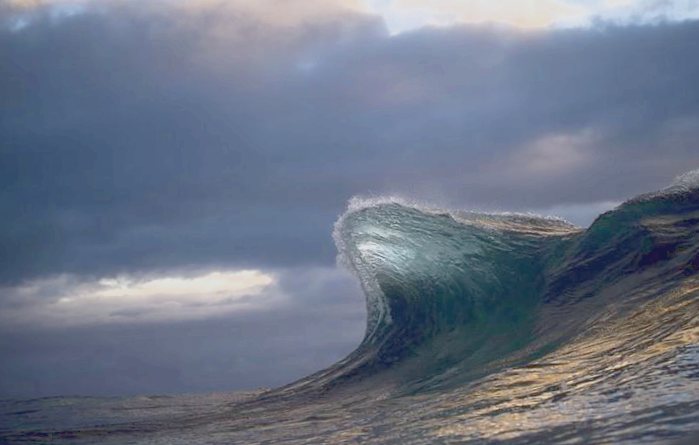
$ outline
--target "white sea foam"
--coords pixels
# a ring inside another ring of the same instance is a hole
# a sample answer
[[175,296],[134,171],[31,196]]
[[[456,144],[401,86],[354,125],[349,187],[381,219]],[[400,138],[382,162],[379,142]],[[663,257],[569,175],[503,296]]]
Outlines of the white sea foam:
[[672,183],[668,188],[664,189],[664,191],[669,192],[687,192],[699,188],[699,169],[696,169],[677,176]]

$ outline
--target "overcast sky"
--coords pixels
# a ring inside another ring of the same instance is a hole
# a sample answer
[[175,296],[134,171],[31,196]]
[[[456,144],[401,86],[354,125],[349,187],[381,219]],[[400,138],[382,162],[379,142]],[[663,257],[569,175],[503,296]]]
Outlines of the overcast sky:
[[0,398],[68,394],[126,394],[230,390],[283,384],[339,360],[361,341],[365,322],[364,299],[354,278],[336,266],[331,227],[352,196],[398,195],[448,208],[527,211],[563,216],[582,226],[630,196],[662,187],[680,173],[699,167],[699,1],[569,0],[514,1],[398,0],[70,1],[0,0]]

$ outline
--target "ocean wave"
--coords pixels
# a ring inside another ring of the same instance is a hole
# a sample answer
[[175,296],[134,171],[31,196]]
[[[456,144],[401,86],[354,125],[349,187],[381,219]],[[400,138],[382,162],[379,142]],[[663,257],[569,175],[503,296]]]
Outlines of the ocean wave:
[[418,443],[660,443],[699,435],[699,173],[695,171],[681,176],[665,190],[638,196],[599,216],[587,230],[560,219],[526,214],[453,211],[393,197],[351,200],[333,229],[341,263],[358,277],[366,296],[368,317],[365,338],[353,354],[331,367],[286,386],[190,415],[74,431],[12,432],[4,435],[25,443],[51,436],[78,444],[106,438],[116,443],[196,443],[206,436],[206,443]]

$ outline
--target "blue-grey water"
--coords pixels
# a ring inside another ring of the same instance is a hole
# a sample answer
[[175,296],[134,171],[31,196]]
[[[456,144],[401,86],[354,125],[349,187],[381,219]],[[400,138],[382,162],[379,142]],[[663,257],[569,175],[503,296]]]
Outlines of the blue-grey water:
[[490,214],[437,210],[393,199],[354,200],[337,223],[334,234],[341,262],[356,274],[366,294],[368,311],[367,332],[362,344],[340,363],[282,388],[237,393],[117,398],[61,397],[0,401],[0,443],[113,444],[327,444],[578,443],[699,443],[699,175],[691,172],[663,191],[637,197],[598,218],[588,229],[580,229],[560,220],[519,214]]

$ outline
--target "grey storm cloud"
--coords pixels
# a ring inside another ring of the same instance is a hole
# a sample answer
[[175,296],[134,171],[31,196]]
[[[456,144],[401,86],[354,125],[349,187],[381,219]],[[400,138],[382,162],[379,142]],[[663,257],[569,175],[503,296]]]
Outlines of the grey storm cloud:
[[699,88],[699,22],[618,27],[602,25],[587,29],[530,32],[470,26],[420,30],[391,37],[378,17],[343,12],[296,23],[270,23],[231,7],[213,6],[189,11],[162,3],[144,8],[129,2],[109,2],[57,17],[48,7],[20,12],[4,9],[0,36],[0,278],[5,284],[56,273],[99,275],[196,267],[278,267],[331,264],[336,254],[329,232],[348,198],[356,194],[393,193],[464,206],[518,210],[618,200],[666,183],[672,176],[699,165]]

